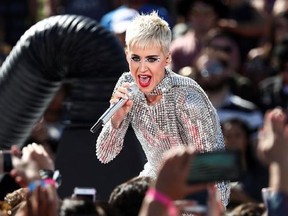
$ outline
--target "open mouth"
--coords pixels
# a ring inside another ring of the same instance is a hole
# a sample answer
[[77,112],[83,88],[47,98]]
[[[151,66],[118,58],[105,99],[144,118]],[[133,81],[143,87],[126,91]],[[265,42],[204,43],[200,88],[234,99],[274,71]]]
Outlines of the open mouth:
[[140,75],[138,76],[139,80],[139,83],[141,87],[146,87],[150,85],[151,80],[151,76],[145,75]]

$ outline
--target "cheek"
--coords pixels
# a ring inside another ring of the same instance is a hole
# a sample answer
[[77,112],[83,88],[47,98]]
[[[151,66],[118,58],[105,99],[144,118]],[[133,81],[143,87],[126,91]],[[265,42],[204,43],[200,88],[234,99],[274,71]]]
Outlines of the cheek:
[[137,74],[135,70],[132,69],[134,68],[130,68],[130,72],[133,78],[136,80],[136,75],[137,77],[136,73]]
[[128,63],[129,65],[129,69],[131,73],[136,73],[136,72],[138,68],[139,67],[133,64],[130,64],[130,60]]
[[158,81],[160,81],[164,78],[165,74],[165,66],[161,65],[160,66],[153,68],[152,73],[153,73],[153,77]]

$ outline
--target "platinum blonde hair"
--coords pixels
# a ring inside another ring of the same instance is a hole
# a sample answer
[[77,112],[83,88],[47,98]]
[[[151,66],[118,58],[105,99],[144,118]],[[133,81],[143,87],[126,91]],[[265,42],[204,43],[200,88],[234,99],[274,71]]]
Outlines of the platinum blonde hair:
[[148,14],[143,14],[136,16],[128,27],[126,33],[125,41],[128,51],[130,47],[135,46],[143,48],[155,47],[159,47],[165,52],[169,52],[170,42],[171,44],[172,35],[171,30],[167,22],[160,17],[159,17],[157,12],[153,11],[152,13]]

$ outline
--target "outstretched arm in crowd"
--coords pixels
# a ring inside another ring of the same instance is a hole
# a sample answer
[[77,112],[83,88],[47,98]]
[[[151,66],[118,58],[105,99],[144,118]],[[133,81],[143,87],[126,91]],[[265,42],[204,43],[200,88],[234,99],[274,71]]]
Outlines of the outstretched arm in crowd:
[[[34,216],[38,215],[45,216],[58,216],[58,205],[59,205],[56,187],[57,185],[55,180],[50,177],[46,177],[40,174],[43,170],[53,172],[55,167],[53,161],[45,150],[43,146],[35,143],[28,145],[21,150],[14,146],[10,149],[11,159],[9,167],[11,169],[10,174],[15,178],[16,182],[18,182],[20,186],[27,189],[25,193],[27,193],[26,199],[18,206],[16,212],[14,212],[16,216]],[[4,170],[7,172],[9,170]],[[3,155],[3,152],[0,154]]]
[[263,189],[263,198],[267,208],[269,216],[276,216],[288,215],[288,156],[288,131],[287,116],[283,110],[279,108],[275,108],[265,114],[264,124],[262,129],[259,134],[258,153],[260,160],[265,164],[269,166],[269,188]]

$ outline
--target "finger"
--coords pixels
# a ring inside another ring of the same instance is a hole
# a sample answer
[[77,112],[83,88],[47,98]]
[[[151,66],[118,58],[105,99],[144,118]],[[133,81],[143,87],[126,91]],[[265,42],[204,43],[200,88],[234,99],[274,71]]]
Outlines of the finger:
[[28,194],[26,203],[28,203],[26,205],[27,215],[31,216],[35,216],[33,215],[32,206],[32,199],[31,201],[32,197],[32,193],[30,191]]
[[109,102],[111,105],[112,105],[118,102],[119,100],[119,98],[117,98],[114,96],[112,96]]
[[17,145],[13,145],[11,148],[11,153],[16,156],[21,156],[21,150]]
[[283,132],[286,121],[286,117],[283,112],[282,110],[278,109],[276,109],[271,118],[271,125],[274,132],[274,133],[278,134],[282,134],[282,132]]
[[49,215],[48,212],[50,211],[49,208],[49,203],[51,206],[51,203],[49,199],[48,191],[47,190],[47,186],[43,187],[41,187],[41,193],[42,205],[40,209],[39,207],[39,211],[40,211],[42,212],[38,215],[45,215],[45,214]]

